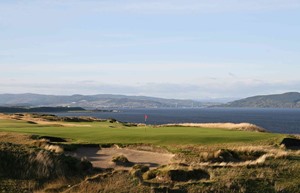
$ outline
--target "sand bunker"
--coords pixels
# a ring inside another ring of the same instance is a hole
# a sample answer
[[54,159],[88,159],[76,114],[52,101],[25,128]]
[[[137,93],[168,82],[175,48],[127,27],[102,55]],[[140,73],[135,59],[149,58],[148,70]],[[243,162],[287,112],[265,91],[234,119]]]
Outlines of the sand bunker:
[[160,153],[154,152],[142,151],[125,148],[116,148],[118,147],[104,148],[100,149],[95,147],[81,147],[75,152],[70,155],[80,158],[86,158],[92,163],[94,167],[104,168],[125,169],[130,169],[132,166],[124,166],[116,165],[112,160],[113,157],[119,155],[123,155],[133,164],[143,164],[148,166],[151,168],[155,168],[161,165],[169,164],[174,156],[173,154]]

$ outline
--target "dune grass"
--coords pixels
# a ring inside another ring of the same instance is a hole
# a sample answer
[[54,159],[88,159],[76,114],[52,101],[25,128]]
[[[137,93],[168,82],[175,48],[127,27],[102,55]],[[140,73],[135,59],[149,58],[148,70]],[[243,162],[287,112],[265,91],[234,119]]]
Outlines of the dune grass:
[[25,133],[37,135],[42,135],[59,137],[71,139],[77,143],[92,143],[105,144],[110,143],[129,144],[140,143],[160,145],[173,145],[196,144],[209,144],[232,143],[257,143],[262,141],[267,142],[278,141],[284,136],[280,134],[230,130],[218,128],[205,128],[176,126],[167,126],[157,127],[148,125],[146,126],[134,126],[128,127],[120,123],[100,122],[80,123],[76,123],[76,127],[68,126],[32,124],[21,120],[10,120],[0,119],[0,131]]

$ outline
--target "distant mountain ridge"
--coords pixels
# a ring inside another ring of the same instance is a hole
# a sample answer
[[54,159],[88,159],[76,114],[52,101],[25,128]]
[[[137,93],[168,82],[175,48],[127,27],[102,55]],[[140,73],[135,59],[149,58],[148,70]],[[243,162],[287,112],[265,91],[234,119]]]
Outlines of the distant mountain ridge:
[[237,100],[226,104],[225,106],[228,107],[239,107],[260,108],[300,108],[300,93],[296,92],[289,92],[287,93],[279,94],[267,95],[263,95],[250,97],[243,99]]
[[80,111],[84,111],[86,110],[80,107],[35,107],[31,108],[13,107],[1,107],[0,105],[0,113],[29,113],[46,112],[48,113],[53,112],[65,112]]
[[212,103],[204,103],[197,101],[190,100],[168,99],[158,98],[154,97],[138,96],[113,95],[109,94],[89,95],[74,95],[68,96],[64,95],[60,96],[56,95],[47,95],[27,93],[25,94],[0,94],[0,106],[21,106],[30,107],[53,106],[68,106],[72,107],[93,108],[166,108],[203,107],[208,106]]

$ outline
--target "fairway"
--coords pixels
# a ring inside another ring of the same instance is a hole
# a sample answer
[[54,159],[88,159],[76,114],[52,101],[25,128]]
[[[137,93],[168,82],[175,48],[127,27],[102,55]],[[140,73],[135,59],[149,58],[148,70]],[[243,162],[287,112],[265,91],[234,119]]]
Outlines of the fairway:
[[1,120],[0,122],[0,131],[25,133],[37,135],[42,135],[59,137],[72,139],[74,143],[90,143],[105,144],[110,143],[129,144],[142,143],[146,144],[165,145],[204,144],[236,143],[255,143],[261,141],[273,141],[283,136],[279,134],[255,132],[208,128],[174,126],[166,127],[146,126],[136,126],[128,127],[120,123],[100,122],[71,123],[75,126],[68,126],[50,125],[30,124],[25,121],[15,120]]

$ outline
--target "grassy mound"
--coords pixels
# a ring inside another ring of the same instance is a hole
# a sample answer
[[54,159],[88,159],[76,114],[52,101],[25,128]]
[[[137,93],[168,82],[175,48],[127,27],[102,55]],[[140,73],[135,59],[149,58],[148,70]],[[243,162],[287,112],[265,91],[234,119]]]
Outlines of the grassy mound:
[[170,164],[172,165],[163,166],[159,168],[147,171],[147,172],[143,174],[143,179],[146,180],[152,180],[154,179],[159,181],[170,182],[182,182],[193,181],[197,181],[205,179],[205,180],[210,179],[210,175],[208,172],[201,168],[196,168],[190,169],[187,165],[183,164]]
[[177,126],[194,127],[213,128],[227,129],[230,130],[249,131],[260,132],[266,132],[266,130],[256,125],[248,123],[178,123],[176,124],[171,124],[161,125],[164,126]]
[[130,165],[131,163],[127,158],[126,156],[122,155],[117,155],[112,158],[112,162],[113,162],[118,165],[123,165],[127,166],[125,165]]
[[91,164],[86,161],[81,161],[71,157],[36,148],[31,148],[24,146],[15,144],[7,143],[0,143],[0,178],[25,179],[47,180],[56,178],[61,177],[78,176],[83,174],[92,168]]

